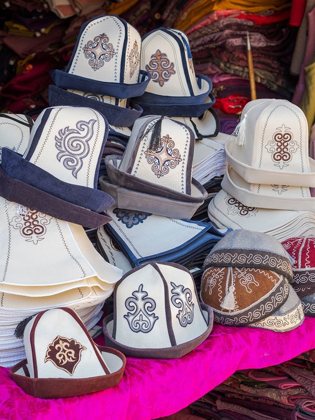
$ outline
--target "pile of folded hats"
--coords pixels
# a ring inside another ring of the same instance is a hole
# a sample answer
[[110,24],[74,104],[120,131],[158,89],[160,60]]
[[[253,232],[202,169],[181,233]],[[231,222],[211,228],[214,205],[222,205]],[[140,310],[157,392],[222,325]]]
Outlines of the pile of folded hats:
[[103,225],[111,220],[109,216],[101,213],[113,205],[113,199],[105,193],[95,188],[98,180],[98,168],[108,132],[108,124],[105,118],[98,112],[89,108],[58,107],[47,109],[41,113],[32,129],[30,139],[23,157],[13,150],[3,147],[2,153],[0,193],[1,197],[0,211],[1,241],[2,250],[0,262],[1,282],[1,306],[0,310],[1,340],[0,364],[8,366],[22,359],[24,352],[21,340],[14,337],[14,331],[18,323],[25,318],[42,310],[60,306],[66,306],[76,310],[89,328],[93,327],[102,314],[101,310],[104,300],[111,295],[115,283],[121,276],[121,270],[108,264],[95,250],[84,231],[82,225],[94,228]]
[[315,281],[315,262],[314,258],[315,254],[315,239],[312,237],[297,237],[288,239],[282,243],[283,246],[294,260],[293,269],[293,280],[292,285],[301,300],[304,312],[306,316],[315,317],[315,291],[314,287]]
[[216,244],[204,262],[204,270],[201,287],[201,300],[214,309],[214,322],[224,325],[233,326],[245,326],[263,328],[278,332],[286,332],[298,327],[305,320],[301,301],[290,284],[293,278],[292,266],[290,256],[276,239],[269,235],[241,229],[230,232]]
[[114,131],[122,131],[122,135],[131,135],[128,129],[142,113],[141,107],[130,103],[131,98],[142,95],[147,87],[150,77],[148,71],[140,70],[141,38],[137,30],[122,19],[116,16],[106,15],[91,19],[82,26],[66,70],[53,70],[52,77],[56,86],[49,86],[49,102],[51,106],[63,105],[90,107],[104,114]]
[[251,228],[272,234],[283,240],[293,236],[301,236],[307,232],[310,236],[314,231],[315,198],[311,197],[311,187],[315,186],[314,175],[315,161],[308,156],[308,130],[305,116],[299,108],[285,100],[266,100],[253,101],[246,105],[243,111],[237,137],[233,137],[226,145],[226,151],[228,166],[222,184],[222,189],[209,206],[208,213],[211,220],[218,220],[218,226],[241,228],[246,225],[247,229]]
[[[113,220],[104,227],[98,228],[98,246],[102,255],[107,256],[106,259],[115,265],[120,266],[123,256],[118,250],[121,250],[130,263],[124,262],[122,268],[128,269],[129,264],[133,267],[137,266],[149,261],[173,262],[183,265],[189,269],[197,267],[201,267],[205,257],[216,243],[223,237],[222,233],[214,228],[211,223],[205,223],[197,221],[185,220],[159,216],[155,214],[112,208],[107,211]],[[117,248],[117,252],[113,252],[113,248]],[[116,258],[118,263],[113,262]]]
[[314,381],[315,358],[314,349],[281,364],[257,370],[251,369],[238,371],[218,386],[198,400],[190,405],[191,412],[200,416],[205,419],[254,420],[262,419],[277,420],[288,420],[292,419],[305,420],[315,418],[315,404]]

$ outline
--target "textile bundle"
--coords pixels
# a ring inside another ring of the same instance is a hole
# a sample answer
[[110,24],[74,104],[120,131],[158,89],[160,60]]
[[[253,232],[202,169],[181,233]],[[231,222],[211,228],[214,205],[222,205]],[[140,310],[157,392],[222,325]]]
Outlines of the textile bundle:
[[220,385],[190,406],[191,413],[205,419],[219,419],[226,418],[232,420],[236,419],[257,420],[268,419],[272,420],[287,419],[303,420],[315,418],[315,391],[314,382],[315,360],[315,351],[311,350],[285,363],[263,369],[238,371]]

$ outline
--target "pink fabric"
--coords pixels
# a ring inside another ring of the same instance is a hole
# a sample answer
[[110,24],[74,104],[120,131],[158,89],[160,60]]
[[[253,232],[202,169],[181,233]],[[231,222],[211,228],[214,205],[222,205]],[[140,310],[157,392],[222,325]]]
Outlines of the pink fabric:
[[101,392],[80,397],[56,400],[41,400],[27,395],[9,378],[7,369],[0,368],[0,419],[22,420],[43,420],[50,419],[73,420],[88,419],[99,420],[149,420],[172,414],[187,406],[221,383],[238,369],[257,369],[279,364],[315,347],[315,318],[306,318],[303,324],[295,330],[284,333],[276,333],[255,328],[215,326],[212,335],[194,351],[180,359],[174,360],[149,360],[128,358],[126,372],[119,386]]

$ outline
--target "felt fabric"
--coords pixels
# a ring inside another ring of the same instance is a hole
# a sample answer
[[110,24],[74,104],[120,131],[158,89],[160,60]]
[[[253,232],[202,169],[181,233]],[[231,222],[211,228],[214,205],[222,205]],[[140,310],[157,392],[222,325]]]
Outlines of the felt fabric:
[[55,418],[73,420],[91,418],[95,420],[109,418],[113,420],[149,420],[174,413],[196,400],[221,383],[238,369],[261,368],[281,363],[315,347],[315,321],[307,318],[302,326],[292,331],[280,335],[266,330],[217,326],[205,342],[189,354],[178,360],[150,360],[127,358],[126,370],[121,382],[117,387],[94,394],[62,400],[41,400],[27,395],[9,378],[8,369],[0,368],[0,418],[13,418],[17,420],[43,420]]
[[106,211],[109,208],[114,204],[114,199],[109,195],[99,190],[79,185],[74,185],[63,181],[55,177],[48,172],[26,160],[19,154],[7,148],[2,148],[2,169],[11,177],[59,198],[82,207],[86,207],[93,211],[98,212]]

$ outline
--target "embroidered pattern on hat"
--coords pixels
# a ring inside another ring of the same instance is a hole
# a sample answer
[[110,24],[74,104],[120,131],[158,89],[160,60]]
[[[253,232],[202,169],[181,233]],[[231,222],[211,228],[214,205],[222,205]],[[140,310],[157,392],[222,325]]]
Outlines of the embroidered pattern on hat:
[[289,185],[281,185],[274,184],[270,185],[274,188],[271,189],[276,192],[280,195],[285,192],[289,190],[288,189]]
[[230,197],[230,198],[226,197],[226,202],[228,206],[227,211],[228,215],[235,215],[248,217],[256,216],[258,209],[254,207],[248,207],[244,205],[236,199],[234,197]]
[[128,324],[131,330],[136,333],[140,332],[145,333],[149,333],[153,328],[155,324],[159,317],[155,315],[154,311],[156,307],[156,303],[155,300],[149,297],[147,292],[143,290],[143,284],[140,284],[137,290],[132,293],[132,297],[127,298],[125,302],[125,306],[128,311],[124,317],[128,322]]
[[272,315],[265,318],[257,323],[253,323],[252,326],[256,326],[262,328],[266,328],[275,330],[280,331],[284,329],[288,331],[292,328],[296,327],[296,324],[304,319],[303,303],[302,301],[302,305],[300,304],[296,307],[294,311],[289,314],[280,316],[274,316]]
[[115,208],[113,211],[119,221],[123,223],[128,229],[130,229],[146,220],[146,219],[153,214],[150,213],[138,212]]
[[187,325],[192,323],[194,318],[194,304],[192,301],[192,293],[190,289],[186,288],[182,285],[176,285],[175,283],[171,282],[172,289],[171,290],[172,297],[171,298],[171,302],[176,308],[180,308],[176,316],[179,322],[182,327],[186,327]]
[[76,124],[76,129],[72,128],[66,127],[58,131],[58,136],[55,136],[55,148],[59,151],[56,156],[59,162],[63,161],[63,166],[72,172],[73,177],[77,178],[78,173],[83,166],[83,159],[87,157],[90,151],[89,141],[94,137],[94,127],[96,120],[92,119],[87,122],[85,121],[78,121]]
[[132,78],[140,63],[140,54],[137,41],[135,41],[132,49],[128,57],[130,70],[130,78]]
[[169,80],[172,75],[176,73],[174,69],[174,63],[170,61],[165,53],[163,53],[158,49],[155,54],[151,55],[151,58],[149,62],[144,68],[150,73],[152,78],[151,80],[156,83],[163,87],[165,83]]
[[83,350],[86,350],[86,347],[80,344],[79,342],[72,338],[71,339],[64,337],[58,335],[48,347],[46,353],[44,361],[45,363],[51,361],[57,368],[67,372],[71,377],[75,370],[81,359],[81,354]]
[[282,170],[285,167],[289,166],[289,163],[292,159],[292,155],[296,152],[299,147],[298,143],[293,139],[293,134],[290,130],[292,128],[286,127],[283,123],[281,127],[276,128],[277,131],[273,134],[273,138],[267,143],[265,147],[270,154],[275,166]]
[[176,167],[182,160],[179,150],[175,148],[175,143],[169,135],[161,137],[157,151],[149,149],[145,152],[145,156],[148,164],[151,165],[151,168],[154,174],[159,178],[168,174],[171,169],[175,169]]
[[19,230],[21,236],[25,238],[26,242],[30,242],[37,246],[38,242],[44,240],[44,237],[47,231],[47,225],[51,223],[52,217],[38,211],[29,208],[25,208],[27,212],[19,212],[19,215],[14,216],[10,222],[9,225],[15,229]]
[[105,62],[109,62],[113,57],[116,53],[114,50],[113,46],[109,41],[109,37],[104,33],[96,37],[92,40],[88,41],[86,45],[83,48],[85,58],[89,60],[88,62],[91,67],[95,71],[103,67]]

